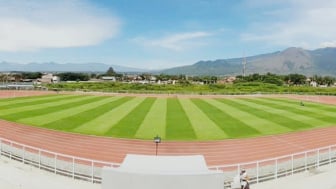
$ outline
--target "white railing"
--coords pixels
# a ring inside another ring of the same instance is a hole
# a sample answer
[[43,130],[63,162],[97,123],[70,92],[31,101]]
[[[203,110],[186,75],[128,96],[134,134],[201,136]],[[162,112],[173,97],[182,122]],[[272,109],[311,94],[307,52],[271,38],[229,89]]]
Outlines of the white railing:
[[107,162],[81,158],[53,152],[30,146],[5,139],[0,137],[0,156],[5,156],[9,158],[22,162],[22,163],[31,165],[43,170],[46,170],[57,174],[71,177],[75,179],[79,179],[89,181],[95,183],[101,183],[101,177],[102,167],[106,166],[109,167],[118,167],[121,165],[117,163]]
[[[95,183],[101,183],[101,179],[102,167],[119,167],[120,163],[114,163],[76,157],[49,151],[8,140],[0,137],[0,156],[4,156],[36,167],[40,169],[49,171],[57,174],[71,177],[75,179],[80,179]],[[224,187],[229,189],[234,176],[236,176],[242,168],[246,169],[251,180],[251,184],[262,182],[274,179],[317,168],[321,166],[336,162],[336,145],[332,145],[325,147],[316,149],[279,157],[257,161],[236,164],[212,166],[208,169],[215,170],[219,170],[223,172],[225,178]]]
[[317,168],[323,165],[327,165],[336,162],[336,145],[332,145],[330,146],[324,147],[307,151],[297,153],[289,155],[282,156],[274,158],[251,162],[227,165],[211,166],[210,169],[215,170],[221,170],[225,176],[225,188],[230,188],[231,182],[233,181],[233,177],[239,173],[242,168],[246,169],[249,176],[251,178],[250,183],[252,184],[266,181],[295,174],[301,172],[306,171]]

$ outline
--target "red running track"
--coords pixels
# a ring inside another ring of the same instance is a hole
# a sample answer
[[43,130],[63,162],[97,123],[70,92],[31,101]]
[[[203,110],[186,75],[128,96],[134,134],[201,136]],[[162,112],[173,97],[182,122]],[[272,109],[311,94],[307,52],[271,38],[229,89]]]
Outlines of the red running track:
[[[336,127],[324,128],[286,134],[245,139],[233,139],[216,141],[194,142],[187,142],[165,141],[159,144],[158,155],[191,155],[200,154],[204,155],[208,166],[230,164],[253,161],[281,156],[326,146],[336,144]],[[11,122],[0,120],[0,137],[28,145],[59,153],[97,160],[121,163],[126,154],[140,154],[155,155],[155,143],[152,141],[121,139],[83,135],[77,134],[60,132],[41,128],[27,126]],[[336,103],[336,98],[328,97],[329,103]],[[322,97],[318,100],[324,102]]]

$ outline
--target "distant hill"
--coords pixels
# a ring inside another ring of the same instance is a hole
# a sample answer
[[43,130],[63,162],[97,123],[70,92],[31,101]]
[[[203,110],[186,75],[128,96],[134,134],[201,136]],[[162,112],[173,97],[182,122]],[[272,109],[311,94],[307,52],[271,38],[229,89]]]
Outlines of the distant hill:
[[115,65],[110,65],[99,63],[83,63],[79,64],[75,63],[71,63],[61,64],[52,62],[40,63],[35,63],[21,64],[5,62],[0,62],[0,72],[9,71],[22,71],[31,72],[29,71],[36,72],[36,71],[43,72],[106,72],[110,66],[111,67],[116,71],[119,72],[142,72],[146,71],[146,70],[134,68],[126,67]]
[[[0,62],[0,72],[9,71],[29,71],[52,72],[106,72],[110,66],[117,72],[151,72],[157,74],[161,73],[179,75],[177,74],[194,75],[215,75],[219,76],[230,75],[241,75],[243,67],[242,65],[243,59],[241,56],[240,58],[224,59],[201,61],[195,63],[195,64],[187,66],[176,67],[159,71],[152,71],[143,69],[133,68],[116,65],[111,65],[99,63],[80,63],[82,64],[72,63],[61,64],[53,62],[20,64],[5,62],[6,61]],[[325,75],[336,76],[336,48],[325,48],[313,50],[307,50],[300,48],[291,47],[282,51],[246,57],[246,74],[261,73],[265,73],[269,72],[277,74],[283,74],[296,73],[308,75]]]
[[[265,73],[269,72],[277,74],[281,74],[298,73],[308,75],[329,75],[336,76],[336,48],[326,48],[314,50],[311,51],[300,48],[291,47],[282,51],[259,55],[246,57],[247,64],[246,65],[246,74],[259,73]],[[243,65],[242,67],[243,58],[234,58],[232,59],[222,59],[216,60],[200,61],[192,65],[172,68],[160,71],[161,73],[170,74],[205,75],[241,75],[242,73]]]

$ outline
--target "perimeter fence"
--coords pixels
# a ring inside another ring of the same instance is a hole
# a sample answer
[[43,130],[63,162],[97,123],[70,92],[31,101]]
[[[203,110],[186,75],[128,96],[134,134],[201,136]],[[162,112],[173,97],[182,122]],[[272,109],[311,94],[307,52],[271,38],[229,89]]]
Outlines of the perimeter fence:
[[279,91],[275,90],[265,91],[229,91],[231,90],[225,91],[195,91],[185,90],[187,91],[181,90],[135,90],[137,89],[131,90],[119,90],[111,89],[107,90],[81,89],[77,89],[57,88],[49,89],[45,87],[33,87],[35,88],[28,87],[24,87],[27,85],[9,85],[13,87],[9,88],[7,84],[6,86],[0,83],[0,90],[17,91],[53,91],[58,93],[62,93],[73,92],[84,94],[131,94],[157,95],[169,95],[173,96],[178,95],[198,95],[203,96],[212,95],[217,96],[224,95],[222,96],[229,95],[238,96],[251,95],[255,96],[256,95],[299,95],[303,96],[307,95],[318,96],[336,96],[336,91],[297,91],[293,90],[293,91],[289,90]]
[[172,91],[166,90],[168,91],[150,90],[95,90],[89,90],[67,89],[62,89],[58,91],[61,92],[73,92],[82,93],[113,94],[134,94],[155,95],[191,95],[210,96],[214,95],[215,96],[219,96],[223,95],[224,96],[229,95],[235,96],[254,95],[252,96],[259,95],[299,95],[303,96],[307,95],[320,96],[336,96],[336,92],[311,91],[302,92],[296,91],[246,91],[248,92],[240,91],[236,91],[238,92],[232,91],[186,91]]
[[[247,169],[251,184],[262,182],[287,176],[314,169],[324,165],[328,165],[336,162],[336,145],[329,146],[274,158],[257,161],[236,164],[211,166],[208,168],[211,170],[215,170],[222,171],[225,177],[224,188],[230,188],[234,177],[238,174],[243,167],[246,171]],[[102,167],[119,167],[120,163],[114,163],[82,158],[58,153],[30,146],[5,139],[0,137],[0,157],[5,156],[11,159],[19,161],[24,164],[28,164],[40,169],[52,172],[57,174],[66,176],[95,183],[102,183]]]
[[94,183],[101,183],[101,175],[103,167],[119,167],[121,164],[108,162],[92,160],[91,159],[81,158],[53,152],[19,143],[9,140],[0,137],[0,156],[5,156],[11,159],[19,161],[24,164],[28,164],[40,169],[52,172],[56,174],[67,176],[72,178],[77,179],[88,181]]
[[227,165],[212,166],[208,169],[215,170],[219,170],[223,172],[225,179],[224,188],[231,188],[232,183],[234,177],[238,175],[242,168],[246,170],[250,178],[250,184],[253,184],[270,180],[292,175],[296,173],[312,170],[316,169],[324,165],[328,165],[336,162],[336,145],[332,145],[330,146],[324,147],[292,154],[269,159],[265,159],[263,160],[243,163]]

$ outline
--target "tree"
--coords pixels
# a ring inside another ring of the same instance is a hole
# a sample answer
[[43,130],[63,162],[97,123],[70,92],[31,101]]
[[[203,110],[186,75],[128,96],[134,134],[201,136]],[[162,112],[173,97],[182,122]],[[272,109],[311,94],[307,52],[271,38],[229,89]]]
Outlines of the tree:
[[112,67],[109,67],[109,68],[105,74],[107,76],[115,76],[116,74],[116,73]]
[[305,84],[306,80],[306,76],[299,74],[289,74],[289,75],[285,77],[285,79],[289,84],[300,85]]
[[22,72],[22,79],[37,79],[42,77],[42,73],[40,72]]
[[329,76],[325,76],[321,79],[321,83],[318,84],[326,85],[330,86],[330,85],[334,84],[335,80],[335,78]]
[[12,75],[15,79],[15,82],[20,82],[22,78],[22,74],[18,73],[16,73]]
[[64,72],[66,73],[61,73],[57,75],[60,77],[61,81],[85,81],[89,80],[89,75],[84,73],[80,73],[68,72]]
[[7,74],[0,74],[0,81],[4,83],[7,83],[9,78]]

